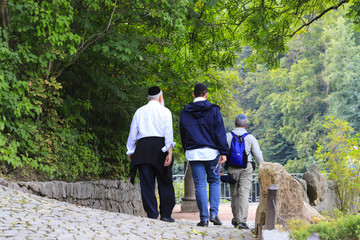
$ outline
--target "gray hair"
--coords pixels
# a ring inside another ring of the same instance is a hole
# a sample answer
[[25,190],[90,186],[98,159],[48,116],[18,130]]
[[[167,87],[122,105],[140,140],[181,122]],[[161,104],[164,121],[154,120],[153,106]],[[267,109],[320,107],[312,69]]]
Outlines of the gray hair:
[[240,115],[236,116],[235,121],[235,126],[238,127],[245,127],[248,122],[248,120],[247,116],[246,116],[243,114],[238,114]]
[[147,99],[150,101],[151,100],[158,100],[161,95],[162,97],[162,91],[159,91],[161,92],[156,95],[148,95]]

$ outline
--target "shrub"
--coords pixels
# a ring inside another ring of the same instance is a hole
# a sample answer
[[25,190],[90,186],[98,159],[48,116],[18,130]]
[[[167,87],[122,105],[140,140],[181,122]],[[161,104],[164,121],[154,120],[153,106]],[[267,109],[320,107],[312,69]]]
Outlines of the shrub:
[[355,213],[359,211],[360,207],[360,154],[359,143],[360,141],[359,134],[352,135],[353,131],[348,122],[335,119],[331,117],[332,118],[327,118],[327,122],[324,126],[328,131],[326,142],[320,144],[316,152],[316,156],[324,170],[328,173],[328,178],[335,181],[337,184],[337,192],[340,202],[340,210],[346,213]]
[[360,239],[360,214],[354,215],[342,216],[336,219],[328,219],[320,221],[318,224],[314,225],[307,223],[303,220],[289,220],[288,225],[295,239],[300,240],[309,238],[313,233],[318,233],[320,240],[355,240]]

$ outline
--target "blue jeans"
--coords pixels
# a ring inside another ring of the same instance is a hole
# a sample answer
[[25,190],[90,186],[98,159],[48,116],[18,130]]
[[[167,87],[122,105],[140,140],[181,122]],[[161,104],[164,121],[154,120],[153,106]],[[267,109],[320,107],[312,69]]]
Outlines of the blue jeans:
[[208,200],[207,187],[207,183],[209,183],[210,212],[210,215],[218,216],[218,210],[220,202],[220,165],[217,166],[218,161],[220,156],[218,155],[214,160],[204,161],[189,161],[191,168],[193,178],[195,187],[195,192],[197,204],[200,212],[200,221],[209,221]]

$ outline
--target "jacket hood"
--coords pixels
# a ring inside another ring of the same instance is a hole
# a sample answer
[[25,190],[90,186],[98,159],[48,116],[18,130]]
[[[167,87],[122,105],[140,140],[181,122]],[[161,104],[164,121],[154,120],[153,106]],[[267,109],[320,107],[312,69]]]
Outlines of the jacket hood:
[[189,113],[195,118],[200,118],[203,116],[214,107],[220,107],[216,105],[211,103],[206,100],[202,101],[199,101],[190,103],[184,107],[184,111],[185,111]]

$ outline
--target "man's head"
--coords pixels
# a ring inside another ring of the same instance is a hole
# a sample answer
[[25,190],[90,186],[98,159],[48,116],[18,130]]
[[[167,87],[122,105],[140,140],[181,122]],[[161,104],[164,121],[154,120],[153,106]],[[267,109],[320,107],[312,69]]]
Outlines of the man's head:
[[245,128],[248,122],[248,120],[247,116],[244,115],[244,114],[240,114],[236,116],[235,121],[235,125],[236,127],[240,127]]
[[148,89],[148,98],[149,102],[151,100],[155,100],[160,102],[163,106],[165,105],[162,92],[161,89],[157,86],[153,86]]
[[207,86],[203,83],[199,83],[195,85],[193,95],[195,97],[207,97]]

